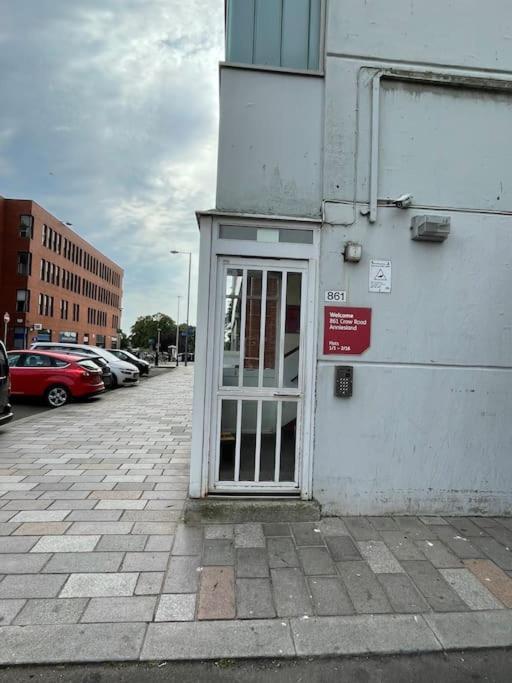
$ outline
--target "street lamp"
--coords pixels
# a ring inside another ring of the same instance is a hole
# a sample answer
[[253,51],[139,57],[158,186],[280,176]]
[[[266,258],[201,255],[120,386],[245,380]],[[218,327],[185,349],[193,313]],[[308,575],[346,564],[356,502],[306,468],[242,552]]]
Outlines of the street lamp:
[[178,357],[179,345],[179,319],[180,299],[182,298],[179,294],[177,297],[178,303],[177,310],[176,331],[176,367],[178,367],[179,363]]
[[162,314],[156,314],[155,318],[157,322],[157,341],[155,359],[155,366],[158,367],[159,363],[160,340],[160,335],[161,331],[160,324],[162,318]]
[[188,363],[188,348],[189,326],[189,314],[190,292],[191,265],[191,259],[192,253],[187,251],[171,250],[170,253],[173,254],[181,254],[188,255],[188,275],[187,298],[186,328],[185,337],[185,367]]

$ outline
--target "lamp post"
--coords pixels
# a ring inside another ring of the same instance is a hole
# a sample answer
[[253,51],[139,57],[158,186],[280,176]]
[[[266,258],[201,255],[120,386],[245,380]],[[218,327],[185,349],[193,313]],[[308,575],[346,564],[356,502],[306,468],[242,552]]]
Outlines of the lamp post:
[[191,258],[192,254],[191,252],[175,250],[171,250],[170,253],[173,254],[181,254],[188,255],[188,274],[187,297],[186,327],[185,338],[185,366],[189,365],[188,364],[188,349],[189,327],[189,314],[190,292],[191,265]]
[[177,296],[178,304],[177,310],[176,331],[176,367],[178,367],[179,362],[178,358],[179,346],[179,316],[180,302],[181,296]]
[[155,317],[158,326],[157,329],[157,340],[155,358],[155,366],[158,367],[159,363],[160,340],[160,332],[161,334],[160,322],[162,318],[162,314],[157,314]]

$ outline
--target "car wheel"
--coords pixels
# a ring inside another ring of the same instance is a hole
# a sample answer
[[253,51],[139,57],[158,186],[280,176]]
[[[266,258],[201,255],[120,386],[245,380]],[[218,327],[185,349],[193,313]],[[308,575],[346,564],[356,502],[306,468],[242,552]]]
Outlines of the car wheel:
[[64,386],[60,385],[56,385],[49,388],[46,393],[46,401],[50,407],[55,408],[60,407],[66,404],[70,398],[70,394],[68,390]]

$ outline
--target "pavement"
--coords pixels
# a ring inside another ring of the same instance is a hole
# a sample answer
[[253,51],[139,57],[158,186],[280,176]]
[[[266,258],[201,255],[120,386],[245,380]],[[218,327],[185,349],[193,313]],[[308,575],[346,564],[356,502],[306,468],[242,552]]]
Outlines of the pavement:
[[88,406],[70,405],[5,427],[0,440],[0,665],[23,664],[303,657],[424,652],[512,646],[512,520],[508,518],[416,517],[412,516],[324,518],[318,522],[184,525],[181,520],[187,493],[190,447],[192,368],[169,371],[135,388],[110,393]]
[[[46,412],[53,409],[40,399],[21,398],[20,397],[10,400],[13,405],[14,421],[34,416],[40,413]],[[166,364],[157,368],[153,367],[150,372],[149,376],[144,375],[140,379],[141,384],[168,370],[172,365]],[[102,399],[104,395],[80,402],[85,408],[90,402],[94,402]]]

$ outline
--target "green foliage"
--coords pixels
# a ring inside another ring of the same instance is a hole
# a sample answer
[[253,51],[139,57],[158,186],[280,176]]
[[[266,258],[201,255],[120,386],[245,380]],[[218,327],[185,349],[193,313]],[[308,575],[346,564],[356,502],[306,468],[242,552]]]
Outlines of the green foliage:
[[[169,346],[175,346],[176,342],[176,323],[171,317],[161,313],[151,315],[140,316],[131,328],[130,345],[132,348],[155,349],[158,337],[158,328],[160,328],[160,350],[166,352]],[[188,348],[190,353],[193,353],[195,348],[195,328],[189,325],[189,339]],[[179,353],[184,352],[185,340],[183,333],[186,329],[186,324],[180,324],[179,347]]]

